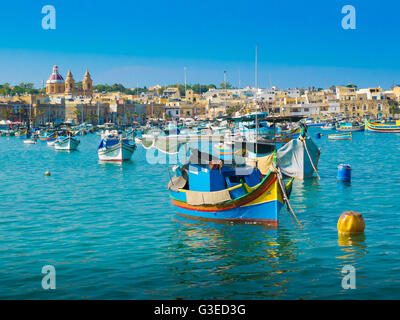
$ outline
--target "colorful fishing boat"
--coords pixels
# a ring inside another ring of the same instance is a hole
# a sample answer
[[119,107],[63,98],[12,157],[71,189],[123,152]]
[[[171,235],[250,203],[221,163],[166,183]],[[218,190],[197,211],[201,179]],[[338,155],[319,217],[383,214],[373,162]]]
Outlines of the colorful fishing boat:
[[393,122],[389,123],[378,123],[370,121],[366,119],[365,120],[365,129],[367,132],[386,133],[400,133],[400,120],[397,120]]
[[98,156],[100,161],[110,161],[119,162],[126,161],[130,160],[136,148],[136,144],[132,141],[126,138],[118,137],[105,137],[101,142],[98,148]]
[[20,131],[17,131],[15,134],[15,136],[21,138],[26,139],[30,138],[30,134],[28,130],[26,129]]
[[58,133],[56,132],[47,132],[47,131],[45,132],[39,136],[39,140],[42,141],[53,141],[57,140],[58,136]]
[[352,140],[352,133],[350,132],[346,133],[338,134],[329,134],[328,137],[329,140]]
[[286,143],[292,139],[295,139],[301,136],[303,131],[301,127],[297,127],[290,130],[282,131],[276,133],[275,137],[287,139]]
[[218,155],[234,155],[233,144],[229,143],[219,143],[214,146],[214,147]]
[[65,137],[59,137],[54,144],[55,151],[56,150],[64,150],[68,151],[77,150],[80,140],[77,139],[72,137],[73,136],[69,136]]
[[349,122],[341,124],[336,128],[337,131],[342,132],[359,132],[364,131],[364,125],[360,124],[357,122]]
[[170,181],[168,186],[172,203],[180,215],[199,220],[219,222],[236,222],[262,224],[276,227],[278,223],[278,213],[284,205],[284,199],[290,195],[293,178],[284,187],[280,174],[275,167],[276,159],[275,153],[263,159],[263,164],[258,167],[226,165],[223,161],[206,153],[201,152],[196,149],[191,149],[191,155],[188,162],[183,166],[175,169],[176,175]]

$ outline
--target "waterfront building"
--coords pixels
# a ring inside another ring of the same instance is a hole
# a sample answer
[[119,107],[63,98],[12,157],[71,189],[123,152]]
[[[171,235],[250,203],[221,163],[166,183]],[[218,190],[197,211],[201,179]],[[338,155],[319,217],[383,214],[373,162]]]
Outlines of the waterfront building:
[[379,88],[369,88],[361,89],[357,90],[357,94],[366,94],[368,100],[383,100],[384,98],[384,93],[382,92],[382,88],[378,87]]
[[374,119],[379,119],[383,117],[390,117],[390,110],[389,105],[387,100],[367,100],[369,99],[364,100],[356,99],[358,100],[346,101],[340,101],[340,109],[341,113],[347,117],[366,117]]

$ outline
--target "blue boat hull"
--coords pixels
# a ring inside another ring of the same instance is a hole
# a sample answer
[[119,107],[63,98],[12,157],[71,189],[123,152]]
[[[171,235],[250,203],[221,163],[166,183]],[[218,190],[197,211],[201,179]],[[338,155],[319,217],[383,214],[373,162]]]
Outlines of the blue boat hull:
[[283,205],[279,200],[272,200],[272,201],[264,203],[240,207],[228,210],[220,211],[199,211],[188,209],[175,205],[177,213],[183,216],[206,221],[223,222],[242,222],[261,223],[273,226],[278,226],[278,215]]

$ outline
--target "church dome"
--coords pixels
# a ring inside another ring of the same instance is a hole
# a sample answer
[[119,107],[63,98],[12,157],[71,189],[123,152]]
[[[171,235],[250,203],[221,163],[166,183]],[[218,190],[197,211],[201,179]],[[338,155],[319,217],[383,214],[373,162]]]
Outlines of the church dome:
[[53,72],[50,76],[47,81],[47,83],[64,83],[64,81],[63,77],[59,74],[58,70],[58,66],[55,65],[53,68]]

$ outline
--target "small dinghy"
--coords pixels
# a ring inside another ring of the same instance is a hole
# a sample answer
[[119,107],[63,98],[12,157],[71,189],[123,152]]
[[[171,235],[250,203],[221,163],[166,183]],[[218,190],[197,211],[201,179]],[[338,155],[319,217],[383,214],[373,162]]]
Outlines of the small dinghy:
[[22,142],[25,144],[37,144],[37,140],[34,138],[30,138],[32,139],[27,139]]

